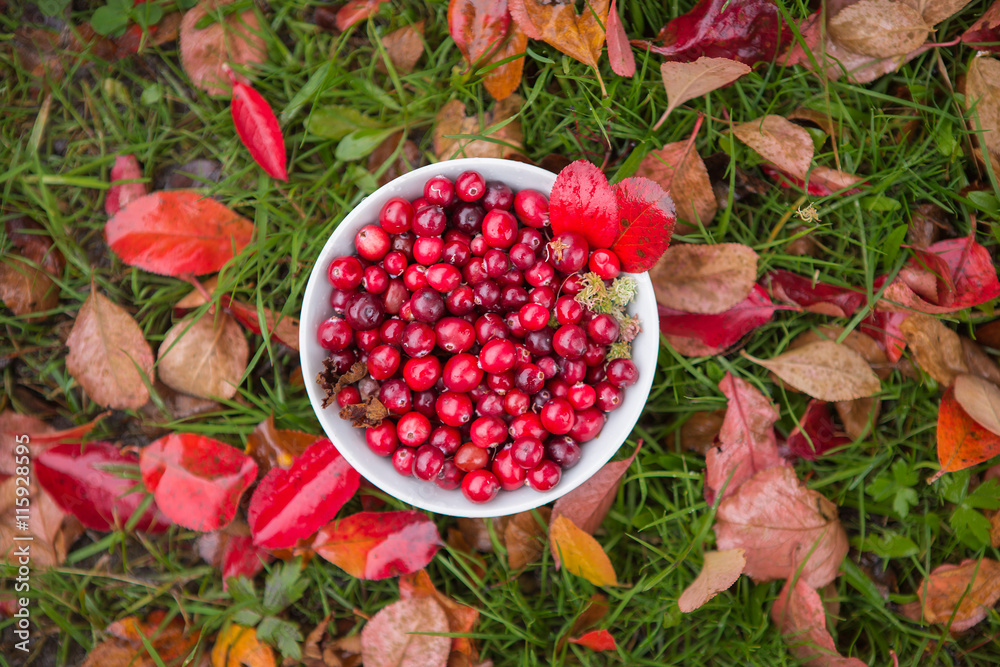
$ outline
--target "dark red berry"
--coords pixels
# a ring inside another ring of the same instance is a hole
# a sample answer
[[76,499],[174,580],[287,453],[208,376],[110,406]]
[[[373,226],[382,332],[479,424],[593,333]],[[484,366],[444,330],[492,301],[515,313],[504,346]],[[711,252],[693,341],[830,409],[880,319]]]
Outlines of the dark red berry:
[[486,211],[479,204],[462,202],[455,206],[452,212],[451,223],[455,229],[468,235],[475,235],[481,233],[482,223]]
[[450,264],[458,268],[464,267],[469,261],[471,257],[471,251],[468,243],[457,241],[447,241],[443,248],[441,258],[443,262]]
[[436,419],[436,400],[439,392],[429,389],[427,390],[413,391],[412,396],[412,409],[417,412],[431,419]]
[[561,469],[555,462],[548,460],[544,460],[536,467],[527,471],[526,480],[528,486],[537,491],[543,492],[554,488],[560,480],[561,476]]
[[545,239],[542,233],[537,229],[533,229],[529,227],[521,227],[518,231],[515,241],[516,244],[523,244],[528,246],[535,254],[537,258],[544,244]]
[[393,414],[404,414],[408,412],[412,409],[412,397],[410,389],[402,379],[394,378],[386,381],[380,386],[378,398],[381,403]]
[[572,296],[578,294],[585,286],[583,280],[583,276],[580,274],[574,274],[567,277],[562,284],[561,290],[564,294]]
[[404,232],[393,235],[391,242],[391,250],[402,252],[408,259],[412,259],[412,251],[414,242],[416,237],[412,232]]
[[478,399],[476,403],[476,414],[480,416],[501,417],[504,413],[504,397],[491,391]]
[[341,374],[346,373],[357,360],[357,355],[355,351],[351,349],[346,349],[330,353],[327,358],[333,366],[336,373]]
[[510,250],[509,257],[513,266],[521,270],[525,270],[533,266],[536,261],[536,256],[534,250],[528,245],[524,243],[516,243]]
[[519,389],[511,389],[504,397],[504,411],[508,414],[515,417],[524,414],[529,409],[531,401],[527,394]]
[[589,343],[582,359],[587,366],[591,367],[600,365],[603,366],[607,353],[607,348],[591,341]]
[[536,358],[536,364],[542,372],[547,380],[554,377],[558,374],[559,369],[555,359],[549,356]]
[[462,444],[460,432],[457,428],[446,426],[438,426],[432,433],[427,443],[438,448],[441,452],[447,456],[454,454]]
[[534,287],[549,286],[553,284],[555,276],[555,270],[552,265],[544,261],[536,261],[535,264],[524,272],[524,280],[530,285]]
[[474,302],[484,310],[492,310],[496,308],[500,302],[501,290],[497,283],[493,280],[488,278],[477,283],[473,286]]
[[495,498],[500,489],[500,484],[495,475],[488,471],[480,469],[467,473],[463,479],[461,485],[464,496],[471,502],[479,504],[488,502]]
[[572,360],[563,358],[557,361],[560,367],[558,377],[570,385],[584,381],[586,377],[587,366],[582,359]]
[[531,395],[536,393],[541,390],[545,382],[545,375],[536,364],[526,363],[519,367],[515,373],[514,378],[515,386],[526,394]]
[[582,453],[579,444],[569,436],[559,436],[551,438],[545,446],[545,453],[547,457],[564,469],[570,468],[574,466],[579,462]]
[[445,364],[443,375],[444,384],[447,389],[454,392],[468,392],[479,384],[483,376],[483,372],[479,367],[477,357],[466,353],[461,353],[449,358]]
[[421,288],[414,292],[410,300],[410,305],[414,318],[418,321],[427,324],[431,324],[435,323],[443,317],[446,309],[444,299],[440,292],[429,286]]
[[605,414],[596,407],[591,407],[576,413],[575,420],[569,434],[572,437],[579,443],[585,443],[597,437],[602,429],[605,421]]
[[587,263],[589,256],[589,244],[584,236],[576,232],[567,231],[556,235],[549,243],[547,247],[548,252],[547,259],[557,271],[567,274],[572,274],[581,270]]
[[586,352],[587,344],[587,335],[581,326],[573,324],[561,325],[555,332],[553,336],[553,348],[556,353],[565,359],[573,360],[578,359]]
[[465,474],[457,467],[453,461],[445,459],[441,469],[437,476],[433,481],[439,487],[446,490],[452,490],[459,487]]
[[525,469],[530,469],[536,467],[541,461],[545,453],[545,447],[540,439],[530,436],[515,439],[511,447],[511,455],[515,463]]
[[418,237],[439,237],[444,232],[447,221],[447,217],[442,207],[434,205],[429,205],[416,211],[412,225],[412,231]]
[[443,253],[444,241],[439,237],[418,237],[414,243],[413,252],[413,257],[415,261],[423,265],[428,266],[437,262],[441,259]]
[[376,427],[370,427],[366,429],[366,443],[371,450],[378,455],[383,457],[391,455],[396,449],[399,443],[395,424],[389,419],[384,419]]
[[317,336],[321,347],[326,350],[331,351],[338,351],[347,348],[353,340],[354,331],[346,321],[340,318],[335,317],[331,317],[320,324],[317,331]]
[[596,397],[595,402],[595,406],[599,409],[605,412],[609,412],[619,408],[624,399],[624,393],[622,389],[606,381],[601,381],[596,384],[595,389]]
[[367,291],[374,294],[380,294],[388,288],[390,278],[387,272],[379,266],[374,265],[366,268],[364,272],[362,283],[363,288]]
[[553,340],[554,330],[548,327],[536,331],[526,333],[524,337],[524,345],[532,354],[540,357],[548,355],[553,352]]
[[507,427],[503,420],[497,417],[493,417],[488,416],[476,419],[472,424],[470,432],[470,438],[477,447],[487,448],[495,446],[503,442],[507,436]]
[[504,395],[514,387],[514,379],[512,370],[504,373],[489,374],[486,379],[488,387],[500,395]]
[[355,332],[355,341],[357,348],[367,353],[370,353],[381,344],[381,336],[378,329],[372,329],[368,330]]
[[500,306],[504,309],[510,311],[518,311],[524,304],[528,303],[528,294],[526,290],[519,285],[506,285],[501,289]]
[[480,203],[488,211],[499,209],[506,211],[512,208],[514,201],[514,195],[510,187],[503,183],[498,181],[486,181],[486,190]]
[[332,260],[329,266],[327,275],[329,281],[334,288],[340,290],[350,290],[354,289],[360,285],[363,275],[363,268],[360,261],[356,257],[350,256],[342,256]]
[[380,339],[385,343],[398,346],[401,345],[402,334],[406,324],[397,318],[391,318],[383,322],[379,329]]
[[606,367],[607,381],[618,387],[626,387],[635,384],[638,380],[639,375],[638,370],[634,363],[630,359],[624,358],[619,358],[609,362]]
[[364,292],[357,292],[348,299],[344,312],[344,317],[348,324],[356,331],[365,331],[379,327],[384,319],[384,307],[380,299],[375,295]]
[[435,327],[435,331],[437,346],[449,353],[460,353],[469,350],[475,342],[475,331],[473,325],[461,318],[455,317],[444,317],[438,321]]
[[480,345],[484,345],[489,341],[495,338],[507,338],[509,332],[501,317],[494,313],[488,313],[476,319],[475,326],[477,340]]
[[393,314],[399,314],[403,304],[409,299],[410,293],[402,279],[397,278],[393,278],[389,283],[387,290],[383,293],[382,298],[383,306],[386,313]]
[[508,430],[511,438],[516,439],[521,437],[530,436],[540,439],[546,438],[550,435],[543,425],[538,414],[532,412],[528,412],[514,418],[511,422]]
[[510,258],[506,251],[496,248],[490,248],[484,255],[482,260],[488,278],[498,278],[506,273],[511,268]]
[[616,319],[609,314],[598,314],[587,323],[587,334],[591,340],[601,345],[609,345],[617,340],[620,331],[620,327]]
[[443,468],[445,461],[445,455],[438,449],[429,444],[423,444],[416,451],[413,469],[414,476],[422,480],[429,481],[435,479]]
[[382,260],[382,267],[390,277],[394,278],[400,276],[405,270],[408,264],[408,260],[405,254],[395,250],[388,253]]
[[471,313],[475,308],[474,296],[473,289],[467,285],[461,285],[446,296],[445,301],[446,307],[450,313],[460,316]]

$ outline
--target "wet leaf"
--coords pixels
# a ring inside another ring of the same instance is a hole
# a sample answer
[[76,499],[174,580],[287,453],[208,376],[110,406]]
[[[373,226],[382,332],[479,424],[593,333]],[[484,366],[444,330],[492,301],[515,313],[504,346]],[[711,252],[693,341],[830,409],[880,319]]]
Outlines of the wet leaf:
[[850,444],[851,440],[842,433],[833,423],[829,403],[813,399],[808,403],[805,411],[799,418],[799,423],[792,431],[786,440],[786,446],[791,454],[807,460],[815,460],[824,455],[830,450]]
[[[390,61],[396,71],[405,74],[411,73],[424,52],[424,42],[423,38],[425,21],[420,21],[411,25],[405,25],[381,37],[382,44]],[[377,64],[377,68],[381,71],[387,71],[384,63],[381,59]]]
[[718,494],[725,488],[724,497],[732,496],[741,485],[762,469],[787,465],[778,452],[774,426],[779,417],[778,411],[772,401],[747,382],[728,373],[719,384],[719,388],[728,399],[726,412],[718,437],[718,446],[708,450],[706,454],[706,467],[704,491],[707,502],[714,503]]
[[943,394],[939,408],[937,427],[937,454],[941,469],[927,481],[934,482],[945,473],[964,469],[983,462],[1000,453],[1000,437],[981,426],[967,414],[955,398],[954,388],[950,387]]
[[0,259],[0,300],[17,316],[24,316],[51,310],[58,306],[59,296],[59,289],[47,273],[32,266],[15,253],[11,252]]
[[826,627],[826,612],[821,599],[816,590],[800,578],[789,578],[775,601],[771,611],[771,616],[781,632],[790,652],[806,667],[867,667],[867,663],[855,658],[844,658],[837,651],[832,637]]
[[383,608],[366,624],[361,634],[362,657],[365,667],[440,667],[447,662],[452,639],[432,634],[449,632],[448,620],[443,609],[432,597],[421,596],[400,600]]
[[703,566],[697,577],[684,591],[678,600],[680,611],[684,613],[689,613],[698,609],[713,598],[719,593],[728,589],[738,580],[746,563],[745,550],[739,548],[723,551],[705,551]]
[[873,395],[882,390],[879,380],[863,357],[847,346],[830,341],[818,341],[767,360],[761,360],[745,354],[751,360],[770,370],[788,384],[814,398],[826,401],[843,401]]
[[584,578],[596,586],[617,586],[618,582],[614,569],[607,555],[596,540],[578,527],[567,516],[557,516],[551,523],[549,532],[550,544],[553,554],[557,554],[562,565],[570,573]]
[[553,509],[543,506],[533,511],[529,510],[511,516],[504,527],[503,533],[504,543],[507,553],[508,567],[512,570],[518,570],[539,560],[545,550],[545,539]]
[[287,182],[286,156],[284,140],[276,116],[267,101],[255,89],[231,76],[232,90],[231,113],[238,136],[254,160],[267,174],[276,179]]
[[255,544],[268,549],[292,548],[299,539],[307,538],[333,519],[339,510],[358,490],[360,477],[328,438],[322,438],[317,440],[296,458],[289,469],[273,468],[261,479],[250,501],[247,516]]
[[354,577],[371,580],[383,579],[417,571],[428,564],[436,552],[441,540],[435,525],[425,514],[417,511],[395,511],[391,512],[363,512],[333,521],[323,528],[315,538],[313,546],[317,554],[341,568]]
[[206,16],[216,17],[219,10],[237,0],[203,0],[185,13],[180,28],[180,48],[181,64],[192,84],[212,95],[227,95],[231,88],[222,66],[227,65],[237,69],[263,63],[267,58],[265,34],[253,9],[225,14],[221,21],[214,20],[202,30],[195,27]]
[[275,667],[276,659],[272,648],[258,639],[256,629],[230,623],[219,634],[211,653],[211,667]]
[[133,200],[148,194],[148,185],[144,183],[116,183],[125,180],[138,180],[143,178],[142,170],[135,156],[131,155],[118,155],[112,168],[110,174],[111,185],[105,199],[105,211],[110,216],[115,214]]
[[[523,134],[520,121],[517,117],[486,135],[485,130],[503,123],[519,112],[524,101],[519,95],[511,95],[496,103],[491,111],[485,113],[481,124],[479,116],[465,116],[465,105],[459,100],[452,100],[443,106],[436,115],[433,133],[433,151],[439,160],[467,157],[509,158],[523,151]],[[469,135],[487,136],[492,140],[465,138]],[[460,134],[463,138],[456,138]]]
[[158,191],[135,199],[108,221],[104,231],[108,244],[127,264],[161,275],[177,276],[187,273],[198,275],[217,271],[252,241],[253,227],[251,222],[214,200],[192,191],[182,190]]
[[706,225],[711,222],[717,212],[717,203],[704,162],[695,149],[693,141],[683,140],[664,145],[661,149],[651,151],[644,157],[637,170],[636,175],[652,179],[661,185],[668,193],[674,202],[678,219],[694,225]]
[[204,534],[197,540],[198,552],[202,559],[220,570],[223,578],[223,590],[228,590],[228,580],[232,577],[242,576],[251,579],[264,568],[264,565],[273,559],[270,553],[254,545],[249,527],[241,521],[237,520],[220,530]]
[[636,69],[635,59],[630,46],[617,6],[617,0],[611,0],[606,26],[607,32],[606,38],[610,63],[613,71],[620,76],[630,77],[634,76]]
[[712,411],[702,411],[693,413],[681,426],[681,446],[685,449],[704,455],[714,446],[725,418],[726,410],[716,410]]
[[989,158],[995,172],[1000,164],[1000,86],[998,76],[1000,72],[1000,62],[994,58],[982,56],[973,59],[969,67],[966,80],[966,88],[965,105],[971,119],[970,124],[973,130],[977,132],[979,148],[984,160]]
[[1000,365],[976,343],[970,339],[964,336],[960,336],[964,355],[964,360],[970,374],[980,377],[994,384],[1000,385]]
[[833,581],[848,550],[847,536],[838,519],[836,506],[820,494],[801,484],[790,467],[781,466],[764,469],[742,485],[733,495],[723,499],[717,511],[715,528],[718,549],[723,550],[745,548],[747,561],[744,572],[756,581],[767,581],[797,576],[810,586],[821,587]]
[[954,383],[954,394],[956,402],[961,406],[965,413],[981,426],[995,435],[1000,435],[1000,389],[993,383],[975,375],[963,374],[956,377]]
[[919,367],[932,378],[943,386],[951,385],[958,375],[969,372],[964,360],[964,351],[958,334],[933,316],[915,313],[908,316],[900,325],[900,329]]
[[762,118],[735,126],[733,132],[737,138],[774,166],[794,177],[806,180],[814,151],[814,146],[811,138],[805,129],[779,116],[767,115]]
[[958,565],[946,564],[936,567],[916,590],[920,601],[913,619],[948,625],[951,632],[960,632],[974,626],[985,619],[1000,597],[1000,562],[985,558],[980,561],[967,560]]
[[[87,444],[63,444],[52,447],[39,454],[35,460],[35,474],[39,483],[65,512],[74,516],[87,528],[102,531],[111,531],[124,528],[138,510],[145,499],[145,494],[140,490],[132,490],[138,483],[114,471],[124,466],[136,466],[139,457],[127,455],[110,443],[96,442]],[[171,524],[154,503],[145,509],[135,525],[135,530],[156,533],[163,533]]]
[[583,234],[591,248],[610,248],[618,235],[618,204],[615,191],[599,168],[585,160],[577,160],[559,172],[551,192],[549,204],[549,214],[554,234],[572,231]]
[[235,448],[211,438],[189,433],[175,433],[156,440],[141,451],[139,464],[143,482],[148,490],[152,492],[162,513],[175,523],[190,529],[205,532],[216,530],[230,523],[235,516],[241,496],[256,479],[257,467],[253,460]]
[[275,427],[273,413],[265,421],[261,422],[247,438],[246,452],[256,460],[259,470],[265,473],[275,467],[287,468],[291,467],[295,459],[319,438],[315,435],[298,431],[279,429]]
[[859,54],[880,58],[886,58],[905,54],[921,46],[929,34],[929,27],[917,10],[906,4],[892,0],[860,0],[847,6],[828,19],[827,26],[830,35],[836,43]]
[[735,344],[745,335],[768,322],[779,307],[773,305],[762,287],[756,285],[745,299],[732,308],[716,315],[703,315],[693,314],[658,305],[660,333],[694,339],[711,348],[725,349]]
[[918,0],[917,7],[920,12],[923,19],[928,25],[932,26],[958,13],[972,1],[970,0]]
[[491,553],[494,549],[486,519],[474,518],[458,517],[458,525],[464,539],[470,546],[478,551],[486,553]]
[[[473,608],[454,600],[439,592],[433,584],[429,576],[425,570],[420,570],[414,573],[401,576],[399,580],[399,588],[400,598],[404,600],[414,598],[429,598],[437,602],[446,615],[448,623],[448,632],[455,634],[466,634],[471,633],[479,616],[479,612]],[[456,651],[468,656],[479,657],[475,649],[470,638],[464,637],[451,637],[451,651]]]
[[648,270],[657,262],[669,245],[676,219],[673,203],[667,193],[654,181],[640,177],[630,177],[613,185],[617,202],[619,226],[618,234],[611,248],[619,257],[623,271],[640,273]]
[[[298,351],[299,329],[299,322],[298,318],[280,314],[263,307],[264,325],[272,338],[290,349]],[[255,334],[261,335],[263,331],[256,307],[223,294],[220,298],[220,304],[242,325]]]
[[233,398],[246,369],[249,355],[249,346],[238,324],[229,315],[205,313],[196,319],[186,318],[174,325],[165,335],[159,349],[157,366],[161,380],[175,390],[204,398]]
[[79,311],[67,341],[69,352],[66,358],[66,370],[83,388],[91,399],[100,405],[120,409],[138,409],[150,399],[146,383],[154,380],[153,355],[140,327],[128,312],[105,297],[92,285],[90,294]]
[[568,642],[580,645],[595,651],[612,651],[617,650],[617,645],[612,635],[606,630],[596,630],[587,633],[577,638],[570,638]]
[[852,288],[836,286],[821,282],[784,270],[772,270],[765,275],[764,282],[768,285],[772,297],[779,301],[799,306],[807,311],[834,317],[849,317],[868,300],[864,294]]
[[661,74],[668,98],[668,105],[664,115],[668,114],[683,103],[724,87],[751,71],[750,67],[738,61],[725,58],[714,58],[702,57],[693,62],[668,62],[661,64]]
[[574,3],[544,3],[539,0],[519,0],[517,10],[511,3],[511,14],[527,36],[544,41],[563,53],[596,70],[605,39],[605,32],[602,26],[608,25],[609,0],[596,0],[585,6],[581,14],[578,14]]
[[[566,517],[579,529],[592,535],[600,526],[615,500],[622,479],[642,447],[639,443],[629,458],[607,463],[585,482],[556,501],[552,510],[553,520],[560,516]],[[558,553],[553,549],[553,556],[558,560]]]
[[748,246],[736,242],[711,245],[680,244],[669,247],[657,263],[649,272],[658,302],[673,309],[700,314],[717,314],[728,310],[745,299],[755,286],[758,255]]

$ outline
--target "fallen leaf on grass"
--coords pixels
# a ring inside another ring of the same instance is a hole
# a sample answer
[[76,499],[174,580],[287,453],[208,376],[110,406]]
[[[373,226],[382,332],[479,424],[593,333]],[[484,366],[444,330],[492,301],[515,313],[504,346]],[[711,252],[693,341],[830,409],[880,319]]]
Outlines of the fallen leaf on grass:
[[238,136],[254,160],[267,174],[276,179],[287,182],[286,156],[284,140],[277,118],[267,101],[252,87],[236,78],[227,65],[223,70],[229,75],[232,87],[231,114]]
[[981,426],[995,435],[1000,435],[1000,389],[995,384],[975,375],[963,374],[956,377],[954,383],[954,395],[957,402],[969,416]]
[[335,24],[338,31],[343,32],[357,23],[363,21],[377,13],[380,5],[389,0],[350,0],[339,9],[336,15]]
[[135,199],[110,219],[105,228],[105,235],[109,245],[126,263],[154,273],[176,277],[186,273],[198,275],[217,271],[252,241],[253,223],[221,204],[196,192],[185,190],[157,191]]
[[695,149],[693,141],[683,140],[664,145],[661,149],[651,151],[644,157],[637,170],[636,175],[652,179],[660,184],[670,195],[675,205],[678,219],[693,225],[707,225],[715,216],[717,209],[717,203],[704,161]]
[[570,637],[580,635],[598,623],[609,613],[610,609],[605,595],[596,591],[591,595],[589,600],[580,613],[575,619],[570,629],[559,641],[557,645],[557,651],[561,651],[563,647]]
[[494,549],[489,530],[486,520],[479,518],[473,518],[459,517],[457,522],[462,535],[466,543],[472,548],[480,552],[487,553],[491,553]]
[[[263,323],[272,338],[290,349],[298,351],[299,347],[299,322],[298,318],[277,313],[267,308],[262,308],[264,319]],[[232,298],[225,294],[220,296],[220,304],[241,324],[255,334],[262,335],[263,330],[257,309],[249,304]]]
[[939,408],[937,427],[937,454],[941,469],[927,480],[932,483],[946,473],[964,469],[983,462],[1000,453],[1000,437],[981,426],[967,414],[955,398],[955,390],[950,386],[943,394]]
[[110,173],[110,179],[112,183],[105,198],[105,211],[109,216],[115,214],[133,200],[148,194],[148,185],[144,183],[118,183],[118,181],[143,179],[143,173],[135,155],[118,155]]
[[735,126],[732,131],[738,139],[780,170],[804,181],[806,180],[814,151],[814,145],[811,138],[805,129],[779,116],[767,115],[762,118]]
[[849,317],[867,302],[867,297],[862,293],[852,288],[837,286],[817,281],[789,271],[781,270],[772,270],[765,275],[764,281],[768,286],[774,299],[782,302],[796,305],[807,311],[834,317]]
[[696,610],[712,599],[719,593],[728,589],[738,580],[746,564],[745,549],[738,548],[724,551],[711,551],[705,552],[703,566],[697,577],[684,591],[678,600],[678,605],[682,613],[689,613]]
[[287,468],[291,467],[295,459],[319,438],[315,435],[293,430],[279,429],[275,426],[273,414],[256,426],[254,430],[247,437],[246,453],[253,457],[257,463],[259,471],[266,473],[275,467]]
[[[168,623],[164,623],[167,614],[158,610],[151,613],[143,621],[131,615],[107,626],[106,633],[111,636],[95,646],[82,663],[82,667],[151,667],[162,664],[179,664],[192,653],[199,641],[200,633],[196,631],[185,632],[185,624],[180,616],[173,617]],[[144,639],[151,645],[156,655],[155,659],[145,648]]]
[[78,313],[67,342],[69,352],[66,358],[66,371],[78,382],[92,400],[100,405],[118,409],[138,409],[150,399],[146,383],[154,380],[154,360],[152,351],[139,326],[129,313],[103,295],[92,284],[91,292]]
[[755,285],[747,298],[728,310],[715,315],[704,315],[694,314],[658,305],[659,325],[661,333],[696,340],[711,349],[723,350],[735,344],[745,335],[769,321],[775,311],[782,307],[773,305],[764,289],[759,285]]
[[427,515],[417,511],[396,511],[392,512],[363,512],[333,521],[319,531],[312,545],[317,554],[344,570],[352,576],[362,579],[377,580],[414,572],[424,567],[431,561],[441,542],[436,526]]
[[845,658],[838,653],[832,637],[826,627],[826,611],[818,592],[802,579],[789,578],[772,606],[771,615],[791,653],[806,667],[867,667],[866,663],[856,658]]
[[[446,615],[448,623],[448,632],[455,634],[466,634],[471,633],[480,613],[475,609],[452,599],[441,593],[435,587],[426,571],[422,569],[414,573],[401,576],[399,580],[399,592],[401,600],[417,598],[428,598],[437,602]],[[475,649],[471,639],[466,637],[451,637],[451,651],[457,651],[467,656],[478,658],[478,653]]]
[[435,599],[426,595],[400,600],[383,608],[366,624],[361,633],[362,656],[365,667],[404,667],[440,666],[447,662],[451,645],[451,638],[437,634],[449,632],[448,620],[444,611]]
[[[528,38],[511,19],[506,0],[451,0],[448,9],[448,20],[449,32],[470,66],[477,68],[488,67],[510,56],[524,53]],[[494,99],[501,100],[512,94],[521,81],[524,59],[519,58],[491,69],[485,76],[483,84]]]
[[157,367],[162,381],[175,390],[204,398],[233,398],[246,369],[249,355],[249,346],[243,333],[231,316],[222,313],[212,314],[207,312],[192,322],[191,318],[182,319],[168,331],[159,347]]
[[236,514],[241,496],[256,480],[257,466],[253,460],[235,448],[214,439],[190,433],[179,433],[160,438],[141,450],[139,464],[143,482],[148,490],[152,492],[162,513],[175,523],[190,529],[205,532],[216,530],[230,523]]
[[723,499],[717,511],[715,528],[718,549],[745,548],[747,561],[744,572],[756,581],[767,581],[797,576],[812,587],[821,587],[833,581],[848,550],[847,536],[838,519],[836,506],[820,494],[804,486],[796,477],[793,468],[782,466],[764,469],[742,485],[733,495]]
[[977,49],[992,51],[999,50],[995,42],[1000,42],[1000,33],[997,29],[1000,24],[1000,2],[994,2],[961,36],[961,41],[966,44],[975,45]]
[[887,58],[905,54],[921,46],[928,36],[930,27],[917,10],[903,2],[892,0],[860,0],[845,7],[828,19],[827,24],[830,35],[835,42],[856,53],[877,58]]
[[612,635],[606,630],[601,629],[589,632],[577,638],[571,638],[567,641],[571,643],[580,645],[595,651],[612,651],[617,650],[617,645]]
[[223,579],[223,590],[228,590],[228,579],[241,576],[251,579],[264,568],[265,564],[272,560],[272,554],[254,545],[249,526],[241,521],[237,520],[220,530],[204,534],[197,539],[198,552],[202,559],[211,565],[219,569]]
[[606,27],[607,31],[606,38],[608,49],[608,54],[612,69],[618,76],[630,77],[634,76],[636,69],[635,59],[617,8],[617,0],[611,0]]
[[59,304],[59,289],[47,273],[29,264],[16,253],[11,252],[0,259],[0,300],[17,316],[25,316],[54,309]]
[[[623,272],[642,273],[651,268],[669,246],[676,219],[673,203],[668,194],[654,181],[640,177],[629,177],[613,185],[617,202],[618,216],[618,234],[610,248],[619,257]],[[550,213],[552,205],[550,200]]]
[[738,61],[725,58],[714,58],[702,57],[693,62],[668,62],[661,64],[661,76],[668,96],[668,104],[663,116],[667,116],[681,104],[726,86],[751,71],[750,67]]
[[906,347],[906,342],[900,329],[902,322],[910,314],[906,312],[888,312],[875,310],[859,324],[859,330],[876,340],[885,352],[888,359],[894,364],[899,361]]
[[[519,112],[524,101],[519,95],[511,95],[497,102],[492,110],[484,114],[481,125],[479,116],[465,116],[465,104],[460,100],[451,100],[440,109],[435,118],[435,126],[433,132],[433,152],[440,161],[457,157],[471,157],[508,158],[523,151],[523,135],[520,120],[515,118],[487,136],[492,140],[464,138],[465,135],[480,135],[488,128],[506,121]],[[462,134],[463,138],[454,138]]]
[[1000,365],[975,342],[965,336],[960,336],[964,355],[964,362],[969,370],[969,374],[974,375],[1000,386]]
[[403,130],[391,135],[380,144],[369,156],[367,166],[368,171],[375,175],[390,158],[394,155],[402,140],[403,145],[394,161],[377,178],[378,185],[382,186],[403,174],[408,172],[421,165],[422,154],[415,142],[410,139],[404,139]]
[[[566,517],[579,529],[592,535],[602,523],[617,495],[621,480],[636,457],[641,447],[640,443],[629,458],[607,463],[584,483],[557,500],[552,509],[552,520],[560,516]],[[553,549],[553,555],[558,563],[558,553]]]
[[917,589],[919,602],[904,607],[903,614],[914,620],[947,625],[952,632],[959,632],[969,629],[985,619],[1000,597],[1000,562],[985,558],[980,561],[967,560],[958,565],[946,564],[936,567]]
[[964,359],[964,351],[958,334],[934,317],[918,313],[909,315],[900,325],[900,329],[911,351],[918,366],[933,379],[943,386],[951,385],[957,376],[968,372]]
[[272,648],[258,639],[256,629],[231,623],[219,633],[211,653],[211,667],[275,667],[276,659]]
[[712,411],[701,411],[693,413],[682,425],[680,438],[682,448],[704,455],[714,446],[725,418],[727,410],[716,410]]
[[[543,506],[534,511],[527,511],[516,514],[510,517],[503,529],[504,545],[507,552],[508,567],[512,570],[518,570],[537,561],[544,554],[545,540],[553,509]],[[534,516],[537,511],[538,517]]]
[[834,405],[845,432],[851,441],[856,441],[866,436],[878,421],[881,409],[881,400],[874,397],[864,397],[850,401],[838,401]]
[[747,358],[770,370],[786,383],[814,398],[826,401],[844,401],[873,395],[882,390],[879,380],[862,356],[847,346],[830,341],[818,341],[787,352],[768,360],[760,360],[744,353]]
[[265,37],[255,12],[252,8],[245,11],[225,14],[221,21],[215,20],[201,30],[195,26],[205,17],[215,18],[221,9],[237,0],[203,0],[184,14],[180,30],[180,48],[181,64],[192,84],[212,95],[225,95],[231,90],[222,66],[245,67],[265,62],[267,58]]
[[67,516],[51,496],[35,481],[28,488],[28,497],[30,501],[30,513],[29,530],[25,531],[16,525],[16,520],[23,517],[16,513],[17,501],[25,497],[17,477],[10,477],[0,482],[0,544],[4,545],[0,557],[0,561],[17,566],[14,545],[19,544],[14,538],[30,538],[31,568],[41,570],[51,568],[63,563],[73,542],[83,531],[83,527],[76,519]]
[[[390,61],[396,71],[405,74],[411,73],[424,51],[424,42],[423,38],[425,21],[422,20],[414,24],[405,25],[381,37],[382,44]],[[384,60],[380,59],[376,64],[378,71],[387,72]]]
[[596,586],[618,586],[616,574],[608,556],[596,540],[578,527],[567,516],[559,516],[552,520],[549,531],[551,550],[556,557],[557,567],[561,564],[570,573],[584,578]]
[[748,246],[736,242],[711,245],[680,244],[669,247],[660,259],[649,271],[658,302],[671,308],[697,314],[717,314],[728,310],[746,298],[755,285],[758,255]]
[[582,13],[578,14],[574,3],[544,3],[539,0],[519,0],[510,5],[511,14],[526,35],[546,42],[561,52],[596,70],[605,39],[605,32],[602,26],[608,25],[609,0],[597,0],[585,6]]
[[4,226],[9,240],[13,247],[17,249],[21,256],[37,264],[46,272],[55,277],[60,277],[66,263],[63,255],[54,244],[48,233],[40,224],[25,216],[17,216],[6,220]]
[[852,441],[836,428],[832,420],[830,409],[830,403],[813,399],[807,405],[805,412],[799,418],[799,422],[789,435],[785,444],[791,454],[807,460],[815,460],[831,450],[848,444]]
[[[885,379],[890,376],[893,364],[889,362],[887,355],[877,341],[870,336],[856,329],[847,333],[843,340],[842,344],[858,353],[881,379]],[[788,349],[792,350],[797,349],[814,342],[826,340],[835,341],[843,334],[845,328],[832,325],[822,325],[799,335],[789,344]]]

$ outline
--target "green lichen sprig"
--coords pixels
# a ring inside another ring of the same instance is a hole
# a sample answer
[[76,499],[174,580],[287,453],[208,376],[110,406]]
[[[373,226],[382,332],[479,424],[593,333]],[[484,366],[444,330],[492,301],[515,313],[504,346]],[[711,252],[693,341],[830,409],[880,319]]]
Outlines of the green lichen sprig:
[[613,281],[610,286],[606,285],[599,275],[593,272],[587,272],[582,278],[583,288],[575,296],[576,301],[596,314],[610,314],[617,320],[620,330],[618,340],[611,344],[606,357],[608,361],[619,358],[631,358],[631,343],[641,330],[641,324],[637,315],[629,316],[626,311],[627,305],[634,299],[638,292],[638,283],[634,278],[622,275]]

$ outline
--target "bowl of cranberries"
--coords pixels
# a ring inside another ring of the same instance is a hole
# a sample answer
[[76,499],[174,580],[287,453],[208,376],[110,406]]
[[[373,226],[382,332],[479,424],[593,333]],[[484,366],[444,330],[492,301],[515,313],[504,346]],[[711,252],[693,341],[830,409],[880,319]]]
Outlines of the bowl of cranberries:
[[305,289],[300,332],[301,363],[310,400],[325,432],[362,476],[391,496],[423,509],[452,516],[481,517],[508,515],[547,504],[582,484],[611,459],[630,433],[645,404],[652,383],[659,342],[656,301],[648,275],[623,273],[614,251],[592,247],[576,232],[551,233],[547,201],[557,175],[540,168],[509,160],[474,158],[448,161],[416,169],[379,188],[343,218],[320,253]]

